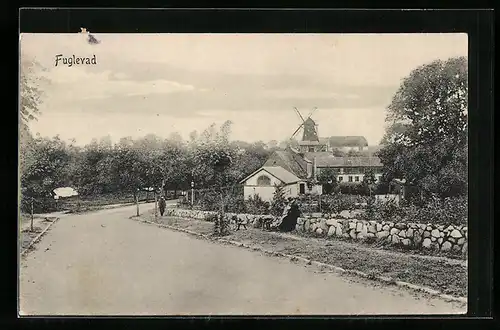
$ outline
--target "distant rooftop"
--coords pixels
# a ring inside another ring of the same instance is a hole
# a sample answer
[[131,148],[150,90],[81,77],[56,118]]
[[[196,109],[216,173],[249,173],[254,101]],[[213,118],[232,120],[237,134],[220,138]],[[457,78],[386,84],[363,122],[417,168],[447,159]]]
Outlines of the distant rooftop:
[[336,147],[364,147],[368,146],[368,142],[364,136],[332,136],[327,138],[331,147],[335,148]]

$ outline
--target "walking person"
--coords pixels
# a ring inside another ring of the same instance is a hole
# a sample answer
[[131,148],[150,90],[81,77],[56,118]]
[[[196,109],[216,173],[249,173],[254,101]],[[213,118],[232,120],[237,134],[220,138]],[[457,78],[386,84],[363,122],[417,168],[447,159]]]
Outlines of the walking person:
[[160,214],[162,217],[165,211],[166,205],[166,201],[164,196],[161,196],[159,200],[159,206]]

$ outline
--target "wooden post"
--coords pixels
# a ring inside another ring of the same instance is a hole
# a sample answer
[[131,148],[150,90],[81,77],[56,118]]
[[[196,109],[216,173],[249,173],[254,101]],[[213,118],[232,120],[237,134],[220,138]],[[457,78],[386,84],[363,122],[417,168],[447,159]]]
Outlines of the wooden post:
[[319,200],[318,199],[319,210],[320,214],[322,211],[321,200],[321,196],[322,195],[318,194]]
[[155,206],[154,211],[154,215],[155,219],[157,218],[158,200],[156,190],[154,192]]
[[34,222],[34,199],[32,196],[31,203],[31,211],[30,228],[32,232],[35,229],[33,228]]
[[139,216],[140,215],[139,210],[139,202],[138,204],[139,199],[138,192],[138,188],[135,195],[136,209],[136,216]]

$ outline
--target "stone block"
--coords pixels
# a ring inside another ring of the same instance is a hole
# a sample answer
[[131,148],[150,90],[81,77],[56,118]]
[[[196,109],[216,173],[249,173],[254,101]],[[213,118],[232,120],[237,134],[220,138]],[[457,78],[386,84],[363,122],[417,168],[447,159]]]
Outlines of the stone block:
[[335,219],[328,219],[327,221],[326,219],[326,224],[330,226],[336,226],[338,223],[339,222]]
[[465,238],[461,237],[463,238],[459,238],[457,241],[458,246],[459,245],[463,245],[465,242]]
[[397,235],[400,231],[400,230],[396,228],[392,228],[390,231],[390,234],[393,235]]
[[406,231],[406,237],[410,238],[414,236],[414,229],[410,228]]
[[333,226],[330,226],[327,233],[327,237],[330,237],[334,235],[336,230],[336,227],[332,225]]
[[404,223],[397,223],[395,226],[395,228],[400,229],[398,230],[403,230],[407,228],[407,225]]
[[433,231],[432,229],[431,236],[437,238],[441,237],[440,235],[440,231],[436,229],[434,229]]
[[407,237],[406,234],[406,230],[402,229],[404,230],[401,230],[398,234],[399,237],[405,238]]
[[394,244],[399,244],[400,240],[400,238],[396,235],[392,235],[391,238],[391,243]]
[[462,236],[463,235],[459,232],[461,231],[459,231],[455,229],[456,230],[453,230],[450,234],[451,237],[456,238],[461,238]]
[[405,246],[409,246],[411,242],[410,239],[406,238],[402,240],[402,244]]
[[447,241],[443,243],[441,247],[441,251],[447,251],[451,250],[451,249],[453,245],[448,241]]
[[430,248],[431,244],[431,239],[427,238],[425,238],[422,243],[422,246],[425,248]]
[[335,235],[339,237],[342,236],[343,232],[342,230],[342,226],[339,226],[335,227]]
[[377,232],[376,235],[377,238],[381,239],[389,236],[389,232],[384,230],[384,231]]
[[367,231],[370,233],[376,233],[377,231],[376,226],[372,224],[371,223],[368,227]]

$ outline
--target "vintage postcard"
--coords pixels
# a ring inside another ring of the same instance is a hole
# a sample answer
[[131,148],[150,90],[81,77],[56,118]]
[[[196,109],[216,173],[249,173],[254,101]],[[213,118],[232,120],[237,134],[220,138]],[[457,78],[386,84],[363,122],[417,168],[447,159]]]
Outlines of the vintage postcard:
[[70,34],[20,34],[19,189],[19,315],[167,315],[394,315],[465,314],[467,310],[468,234],[467,223],[468,40],[466,34],[103,34],[84,26]]

